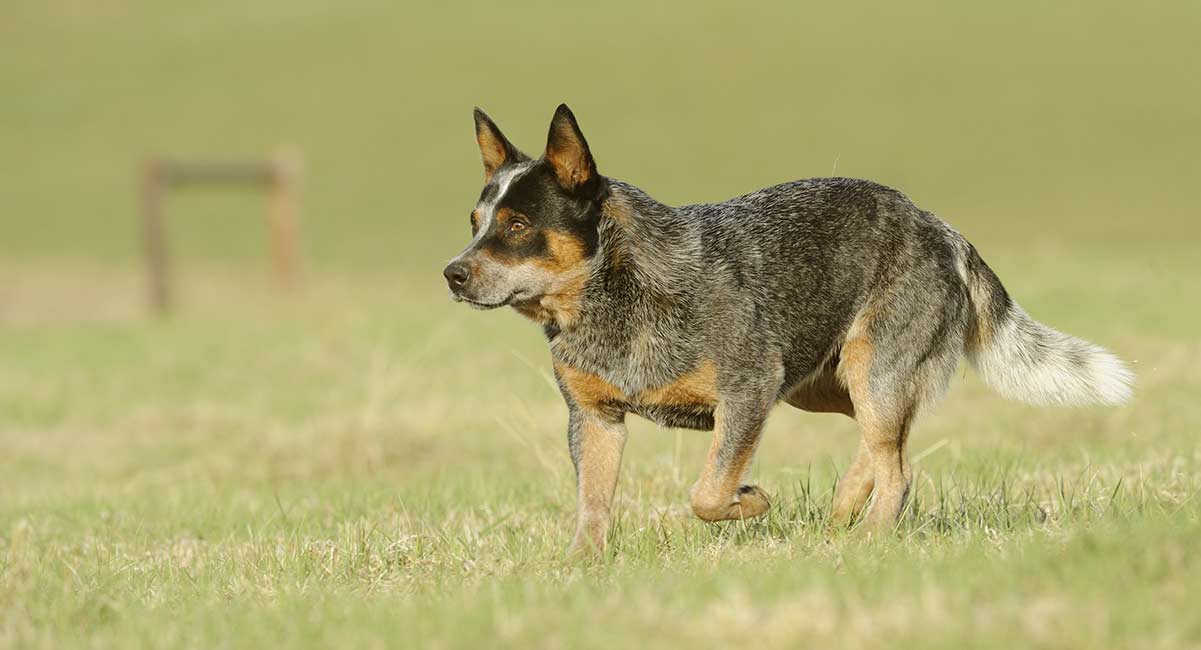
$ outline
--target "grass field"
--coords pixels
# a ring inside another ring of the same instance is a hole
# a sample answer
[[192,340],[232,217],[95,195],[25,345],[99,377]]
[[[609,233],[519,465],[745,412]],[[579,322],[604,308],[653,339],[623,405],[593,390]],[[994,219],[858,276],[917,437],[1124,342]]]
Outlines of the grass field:
[[[1201,65],[1196,46],[1201,6],[1191,2],[917,3],[802,7],[791,4],[645,7],[625,0],[583,10],[554,4],[453,4],[419,10],[377,0],[174,3],[10,0],[0,17],[0,647],[731,647],[1201,648],[1201,260],[1196,191],[1201,172]],[[574,479],[564,444],[565,415],[539,331],[512,312],[477,313],[446,300],[439,269],[468,238],[467,216],[481,181],[468,113],[481,104],[526,151],[538,152],[554,105],[566,99],[579,117],[601,168],[671,203],[716,200],[785,179],[832,174],[873,178],[897,187],[968,235],[1025,308],[1042,321],[1105,345],[1133,363],[1139,377],[1135,401],[1119,409],[1034,409],[995,397],[965,367],[942,404],[919,422],[911,440],[918,470],[911,506],[894,539],[826,529],[832,485],[857,441],[853,421],[780,408],[770,423],[752,472],[777,501],[765,521],[708,526],[689,516],[686,493],[702,464],[709,435],[632,421],[611,554],[600,564],[573,564],[562,557],[572,530]],[[305,288],[285,297],[270,291],[262,251],[261,198],[249,193],[180,194],[169,201],[181,309],[161,323],[143,309],[133,170],[148,153],[222,159],[263,155],[282,145],[304,152]]]

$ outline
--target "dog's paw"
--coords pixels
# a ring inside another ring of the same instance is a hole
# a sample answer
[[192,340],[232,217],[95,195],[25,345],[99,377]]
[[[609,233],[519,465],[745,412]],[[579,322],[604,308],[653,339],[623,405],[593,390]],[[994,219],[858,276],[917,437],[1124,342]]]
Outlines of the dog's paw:
[[581,562],[588,563],[600,559],[603,555],[603,550],[599,549],[593,544],[586,542],[573,541],[567,548],[564,557],[569,562]]
[[752,485],[745,485],[738,488],[738,501],[731,507],[735,514],[735,519],[748,519],[762,516],[769,510],[771,500],[769,496],[762,488]]
[[740,487],[731,499],[731,495],[705,490],[702,485],[694,486],[691,497],[693,512],[703,520],[713,522],[719,521],[751,519],[763,515],[770,507],[770,498],[765,491],[756,486],[747,485]]
[[604,557],[606,549],[606,527],[585,528],[577,531],[566,553],[568,559],[588,561],[599,559]]

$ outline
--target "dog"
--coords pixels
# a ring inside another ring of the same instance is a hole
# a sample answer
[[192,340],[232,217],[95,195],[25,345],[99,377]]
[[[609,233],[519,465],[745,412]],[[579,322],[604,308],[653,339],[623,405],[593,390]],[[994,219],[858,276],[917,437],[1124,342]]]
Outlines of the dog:
[[900,192],[864,179],[818,178],[783,183],[719,203],[669,207],[632,185],[601,175],[572,110],[561,104],[553,115],[544,154],[535,160],[516,149],[483,110],[474,109],[475,133],[483,161],[485,185],[471,214],[472,241],[443,269],[453,299],[483,310],[509,306],[541,325],[550,348],[556,379],[568,408],[568,446],[577,477],[577,516],[572,551],[595,553],[604,551],[626,435],[625,416],[631,412],[665,426],[715,431],[704,468],[689,494],[692,511],[704,521],[750,519],[768,512],[770,500],[763,488],[742,483],[770,411],[781,401],[810,412],[843,414],[857,420],[861,435],[856,454],[836,485],[831,520],[845,526],[862,515],[869,530],[891,531],[902,512],[912,478],[905,445],[916,414],[942,395],[961,356],[966,356],[990,386],[1003,395],[1036,404],[1120,404],[1131,397],[1133,374],[1122,361],[1103,349],[1034,321],[1012,298],[972,244],[938,217],[919,208]]

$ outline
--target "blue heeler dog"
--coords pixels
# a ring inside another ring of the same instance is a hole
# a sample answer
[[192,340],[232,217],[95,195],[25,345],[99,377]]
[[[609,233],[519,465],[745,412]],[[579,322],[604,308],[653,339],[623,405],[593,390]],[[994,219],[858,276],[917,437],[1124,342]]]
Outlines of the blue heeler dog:
[[891,529],[901,512],[912,477],[905,445],[915,414],[942,394],[961,356],[966,355],[989,384],[1005,396],[1039,404],[1121,403],[1130,397],[1133,376],[1121,361],[1103,349],[1034,321],[1008,293],[966,238],[895,190],[862,179],[820,178],[783,183],[720,203],[669,207],[631,185],[600,175],[573,113],[562,104],[553,117],[544,156],[535,160],[518,151],[482,111],[475,110],[475,129],[485,168],[485,185],[471,216],[472,241],[443,271],[454,299],[484,310],[508,305],[541,325],[550,346],[555,374],[569,410],[568,444],[577,475],[578,517],[573,549],[589,553],[604,549],[626,433],[624,415],[632,412],[666,426],[715,431],[705,467],[690,493],[694,514],[707,521],[757,517],[770,508],[763,489],[741,483],[769,413],[780,400],[807,411],[841,413],[856,419],[862,432],[858,452],[836,487],[833,522],[849,523],[875,495],[866,523],[872,529]]

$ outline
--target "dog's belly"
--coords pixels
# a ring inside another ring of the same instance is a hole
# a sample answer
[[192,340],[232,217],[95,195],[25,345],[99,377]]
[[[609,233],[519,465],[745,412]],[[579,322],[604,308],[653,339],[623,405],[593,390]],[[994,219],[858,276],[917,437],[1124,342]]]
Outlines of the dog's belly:
[[714,408],[707,404],[630,404],[626,406],[628,411],[650,420],[663,427],[682,428],[709,431],[714,428]]

